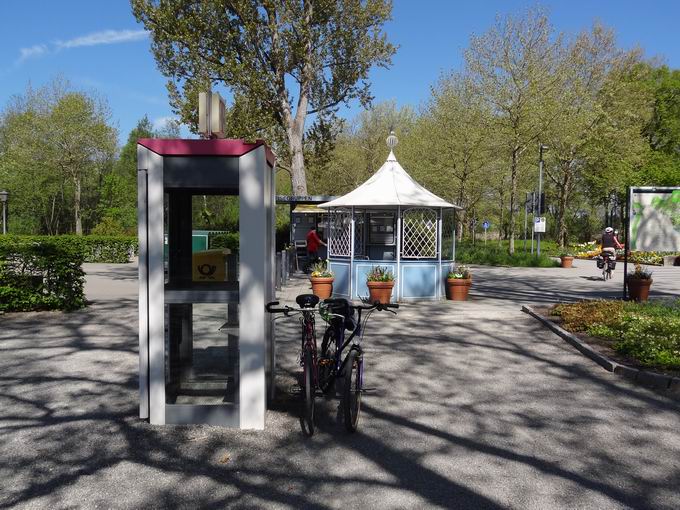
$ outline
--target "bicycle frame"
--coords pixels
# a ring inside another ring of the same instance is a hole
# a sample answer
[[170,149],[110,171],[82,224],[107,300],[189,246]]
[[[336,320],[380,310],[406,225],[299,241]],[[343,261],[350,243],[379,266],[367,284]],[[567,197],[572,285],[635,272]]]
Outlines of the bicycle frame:
[[300,362],[300,366],[302,366],[304,362],[304,352],[307,348],[311,350],[313,363],[312,371],[313,383],[315,387],[318,385],[317,351],[317,344],[316,340],[314,315],[313,311],[303,311],[300,320],[302,327]]

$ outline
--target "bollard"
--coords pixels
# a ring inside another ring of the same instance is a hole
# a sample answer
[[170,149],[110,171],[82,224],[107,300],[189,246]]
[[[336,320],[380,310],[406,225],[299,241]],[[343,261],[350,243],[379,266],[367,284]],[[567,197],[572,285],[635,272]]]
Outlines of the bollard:
[[287,282],[288,278],[288,269],[287,265],[288,253],[285,249],[281,252],[282,258],[282,265],[281,263],[282,271],[282,286],[285,286]]
[[276,253],[275,276],[275,284],[276,290],[281,290],[281,281],[282,269],[281,265],[282,259],[282,255],[280,251]]

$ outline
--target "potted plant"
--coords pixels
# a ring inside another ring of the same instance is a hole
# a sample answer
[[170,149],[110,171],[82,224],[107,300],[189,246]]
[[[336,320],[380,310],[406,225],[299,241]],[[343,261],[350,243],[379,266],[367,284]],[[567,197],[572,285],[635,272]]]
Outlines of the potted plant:
[[647,301],[649,294],[650,287],[653,281],[651,277],[652,272],[643,268],[639,263],[636,263],[634,270],[627,275],[627,283],[630,299],[638,302]]
[[572,268],[572,264],[573,262],[574,256],[570,253],[565,252],[560,255],[561,265],[562,268]]
[[380,266],[373,266],[367,275],[367,284],[369,291],[369,299],[371,303],[375,303],[377,301],[384,304],[390,302],[392,291],[394,284],[394,273],[386,267]]
[[328,267],[327,261],[316,261],[311,267],[310,279],[312,286],[312,292],[321,299],[327,299],[331,297],[333,288],[334,274]]
[[447,277],[448,299],[459,301],[464,301],[467,299],[472,277],[470,269],[466,266],[462,265],[451,265]]

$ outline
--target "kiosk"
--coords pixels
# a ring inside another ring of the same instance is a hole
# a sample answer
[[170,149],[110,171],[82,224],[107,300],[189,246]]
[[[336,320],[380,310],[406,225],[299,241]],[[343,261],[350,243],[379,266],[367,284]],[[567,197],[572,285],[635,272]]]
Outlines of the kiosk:
[[319,208],[329,211],[329,264],[335,275],[333,294],[351,299],[365,298],[369,295],[365,277],[375,265],[386,267],[397,277],[391,297],[398,301],[421,300],[437,300],[445,297],[445,280],[449,267],[455,260],[455,211],[462,208],[438,197],[416,182],[398,162],[392,150],[397,145],[397,139],[392,132],[387,141],[390,153],[382,167],[364,183],[345,195],[320,205]]
[[[274,346],[272,325],[265,313],[265,303],[274,300],[274,155],[263,142],[247,143],[241,140],[181,140],[139,139],[138,147],[140,418],[149,418],[151,424],[187,424],[202,423],[251,429],[263,429],[268,389],[273,388]],[[207,197],[213,200],[226,200],[239,208],[239,250],[216,250],[209,259],[192,254],[192,221]]]

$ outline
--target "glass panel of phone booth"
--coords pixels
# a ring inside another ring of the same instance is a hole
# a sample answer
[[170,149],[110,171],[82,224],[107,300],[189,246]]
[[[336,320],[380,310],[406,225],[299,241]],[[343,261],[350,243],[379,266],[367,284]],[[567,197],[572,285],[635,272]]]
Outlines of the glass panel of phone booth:
[[167,255],[165,322],[166,382],[166,404],[217,404],[234,403],[238,392],[238,323],[238,250],[235,246],[227,247],[229,236],[205,234],[208,242],[194,243],[192,233],[198,230],[238,231],[238,197],[221,195],[197,195],[189,192],[169,190],[165,195]]

